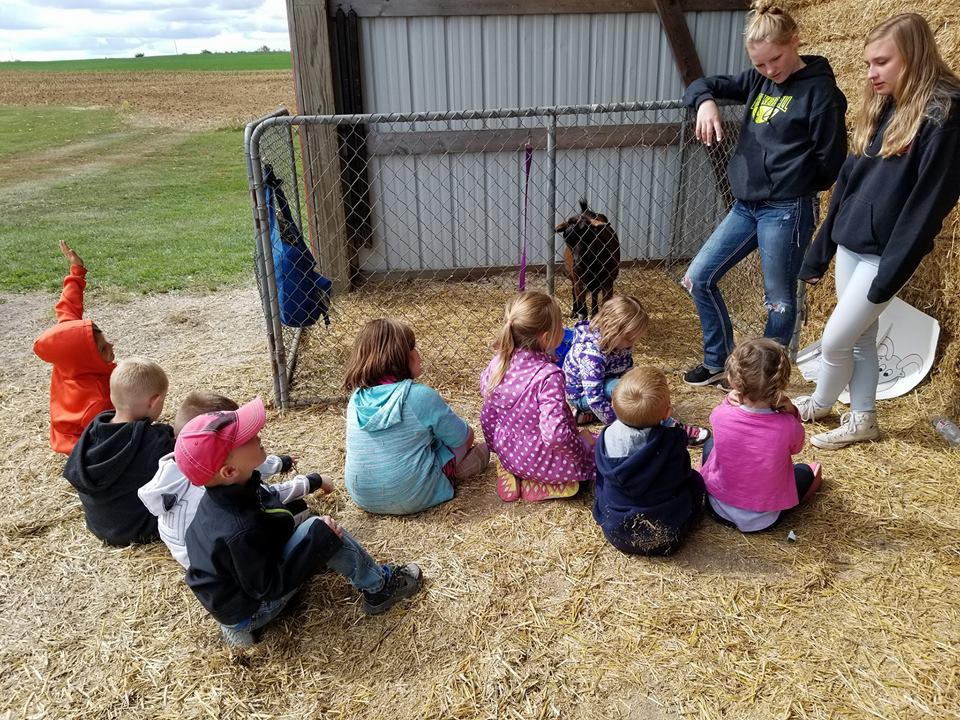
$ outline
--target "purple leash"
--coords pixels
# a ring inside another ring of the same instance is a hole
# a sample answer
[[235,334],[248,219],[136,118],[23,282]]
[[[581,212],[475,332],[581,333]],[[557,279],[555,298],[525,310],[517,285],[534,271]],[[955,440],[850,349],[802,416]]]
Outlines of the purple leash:
[[525,290],[527,259],[527,231],[528,223],[527,219],[528,209],[529,185],[531,167],[533,155],[533,148],[528,138],[525,148],[524,171],[525,175],[522,242],[522,248],[519,275],[518,288],[521,292]]

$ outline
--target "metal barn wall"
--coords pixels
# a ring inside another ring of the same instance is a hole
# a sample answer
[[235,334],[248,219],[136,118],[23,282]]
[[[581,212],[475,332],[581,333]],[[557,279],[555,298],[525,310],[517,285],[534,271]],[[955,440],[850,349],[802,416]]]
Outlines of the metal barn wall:
[[[365,113],[588,104],[679,98],[684,88],[656,13],[628,14],[360,18]],[[374,210],[372,245],[363,251],[362,268],[368,271],[400,271],[514,265],[519,259],[518,240],[522,231],[523,152],[494,149],[485,153],[381,156],[370,158],[371,198]],[[557,151],[557,206],[560,217],[574,212],[578,198],[585,195],[594,209],[608,215],[620,234],[624,260],[665,258],[671,236],[680,159],[677,146]],[[706,74],[736,73],[749,66],[742,44],[743,12],[692,12],[685,14]],[[531,170],[528,221],[530,263],[544,263],[548,252],[545,237],[558,218],[550,218],[545,191],[545,152],[535,152]],[[380,125],[370,131],[391,132],[479,129],[482,121]],[[644,119],[626,116],[561,118],[561,124],[612,124],[651,121],[649,113]],[[526,119],[490,122],[486,128],[534,127]],[[652,120],[673,121],[678,115],[666,113]]]

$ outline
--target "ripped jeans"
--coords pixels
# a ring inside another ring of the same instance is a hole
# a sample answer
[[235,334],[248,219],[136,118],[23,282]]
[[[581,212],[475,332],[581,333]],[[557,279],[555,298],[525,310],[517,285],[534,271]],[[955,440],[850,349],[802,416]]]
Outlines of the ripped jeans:
[[737,200],[729,213],[708,239],[691,263],[683,280],[683,285],[690,293],[696,306],[703,333],[704,366],[713,371],[721,370],[734,346],[733,331],[728,311],[718,285],[721,278],[756,248],[759,252],[763,276],[765,306],[768,312],[764,335],[788,346],[795,327],[797,277],[816,222],[816,195],[809,195],[789,200],[752,202]]

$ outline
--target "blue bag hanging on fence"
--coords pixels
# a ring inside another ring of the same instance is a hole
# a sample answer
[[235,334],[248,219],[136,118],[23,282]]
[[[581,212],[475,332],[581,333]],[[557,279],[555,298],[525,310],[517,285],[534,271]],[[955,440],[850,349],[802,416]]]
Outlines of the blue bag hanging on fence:
[[298,327],[313,325],[322,317],[326,325],[330,324],[328,311],[332,282],[315,270],[313,256],[306,245],[302,233],[294,220],[287,200],[281,188],[282,180],[275,175],[271,166],[266,164],[264,173],[265,197],[268,209],[268,220],[281,321],[284,325]]

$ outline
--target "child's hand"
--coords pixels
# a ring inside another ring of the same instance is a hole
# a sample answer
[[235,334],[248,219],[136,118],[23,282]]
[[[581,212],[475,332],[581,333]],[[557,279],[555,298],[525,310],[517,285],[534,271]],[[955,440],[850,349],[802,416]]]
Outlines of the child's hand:
[[298,457],[289,455],[280,455],[279,457],[281,461],[281,467],[279,471],[280,474],[284,474],[289,472],[297,466]]
[[594,448],[596,443],[596,437],[587,429],[585,428],[580,430],[580,435],[586,447],[590,449]]
[[735,390],[731,390],[727,395],[728,403],[732,406],[736,407],[742,405],[742,399],[739,391]]
[[77,265],[81,267],[85,267],[84,263],[81,257],[72,249],[69,246],[62,238],[59,242],[60,249],[63,255],[69,260],[71,265]]
[[794,415],[794,416],[799,417],[799,412],[790,399],[786,394],[781,393],[776,406],[774,409],[778,411]]
[[326,495],[332,494],[334,487],[331,479],[323,476],[318,473],[312,473],[306,476],[310,484],[310,488],[309,492],[313,493],[319,491]]
[[470,426],[466,442],[467,448],[472,448],[475,443],[475,434],[474,429]]
[[338,538],[342,538],[342,529],[336,521],[332,517],[328,516],[320,516],[319,520],[323,522],[336,534]]
[[321,483],[320,490],[324,495],[328,495],[332,493],[334,489],[333,483],[329,478],[321,476]]

